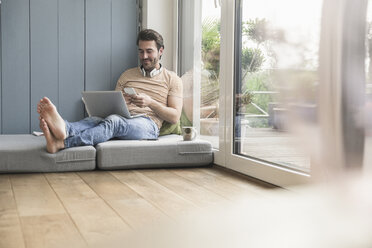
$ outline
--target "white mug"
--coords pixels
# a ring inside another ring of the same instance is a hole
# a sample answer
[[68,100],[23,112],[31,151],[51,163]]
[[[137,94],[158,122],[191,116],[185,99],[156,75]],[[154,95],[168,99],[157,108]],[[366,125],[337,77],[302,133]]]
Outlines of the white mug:
[[182,127],[183,140],[186,141],[190,141],[195,139],[197,134],[197,132],[195,128],[191,126],[186,126]]

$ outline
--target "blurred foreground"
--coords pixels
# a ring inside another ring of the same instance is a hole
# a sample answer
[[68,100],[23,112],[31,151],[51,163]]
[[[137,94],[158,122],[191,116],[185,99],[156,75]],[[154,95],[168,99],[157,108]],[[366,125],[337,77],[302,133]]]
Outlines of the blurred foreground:
[[120,237],[121,242],[108,244],[97,244],[97,247],[139,247],[143,248],[150,247],[154,248],[181,247],[283,247],[321,248],[338,247],[372,247],[372,178],[363,178],[355,175],[342,178],[336,182],[296,188],[290,191],[276,190],[267,198],[257,198],[256,200],[242,201],[219,205],[218,207],[196,212],[187,216],[182,216],[173,223],[164,223],[146,228],[125,238]]

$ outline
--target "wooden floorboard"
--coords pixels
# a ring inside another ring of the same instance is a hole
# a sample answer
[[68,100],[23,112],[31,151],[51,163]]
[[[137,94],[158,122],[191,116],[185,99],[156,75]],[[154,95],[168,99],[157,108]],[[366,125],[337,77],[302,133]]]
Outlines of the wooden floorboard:
[[117,171],[112,173],[116,178],[127,185],[158,208],[164,213],[170,217],[174,219],[178,218],[179,216],[188,214],[194,210],[196,206],[195,204],[179,195],[153,180],[147,177],[140,171]]
[[216,206],[223,206],[236,200],[247,199],[255,199],[259,196],[264,196],[274,187],[256,180],[219,168],[195,168],[191,169],[163,169],[104,171],[61,173],[18,174],[0,175],[0,247],[114,247],[123,247],[126,241],[134,232],[141,233],[144,228],[157,230],[159,224],[163,225],[167,223],[174,224],[180,216],[184,218],[202,210],[209,210]]
[[79,176],[74,173],[57,173],[53,174],[46,174],[46,177],[58,196],[89,246],[92,246],[102,240],[119,239],[130,232],[130,227],[111,207],[106,204],[104,200],[93,191]]
[[8,175],[0,175],[0,247],[7,247],[12,248],[25,247],[21,225],[12,189],[10,180]]
[[[268,190],[277,189],[278,189],[278,187],[248,176],[240,174],[240,173],[232,171],[228,169],[220,167],[216,167],[212,170],[208,168],[203,168],[199,169],[201,172],[213,175],[220,178],[222,180],[224,180],[241,188],[261,196],[265,196]],[[249,183],[246,182],[249,181]]]
[[213,192],[209,190],[199,186],[193,182],[182,177],[172,172],[172,170],[142,170],[141,173],[146,176],[150,178],[156,182],[164,186],[170,190],[188,200],[201,208],[226,202],[224,198]]
[[87,247],[85,242],[67,214],[56,214],[54,215],[46,215],[26,216],[22,217],[22,223],[23,231],[26,241],[26,247],[31,247],[40,248],[47,247],[54,248],[58,247],[59,248],[70,247],[74,248]]
[[21,175],[12,175],[11,180],[15,197],[17,204],[20,217],[28,216],[49,215],[63,214],[66,213],[64,208],[43,174],[33,174],[29,175],[23,174]]
[[12,175],[11,180],[14,196],[21,221],[22,229],[26,247],[33,247],[37,248],[46,247],[84,247],[85,243],[79,232],[54,191],[51,187],[43,174],[32,174],[28,175],[25,174],[21,175]]
[[166,217],[166,215],[148,201],[125,184],[121,182],[111,174],[108,172],[82,172],[78,174],[102,199],[122,217],[132,228],[137,230],[147,225],[151,225],[156,222]]
[[206,173],[198,169],[188,170],[190,169],[176,169],[171,172],[186,179],[191,181],[196,184],[223,197],[228,200],[235,200],[238,198],[247,198],[252,197],[257,195],[254,192],[242,189],[242,188],[235,185],[234,184],[222,179],[220,176]]

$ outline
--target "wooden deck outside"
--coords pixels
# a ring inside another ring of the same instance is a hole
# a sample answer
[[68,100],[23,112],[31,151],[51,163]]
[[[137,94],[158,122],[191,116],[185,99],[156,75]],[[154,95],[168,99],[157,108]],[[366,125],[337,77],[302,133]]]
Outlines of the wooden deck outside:
[[[247,128],[245,132],[241,132],[243,137],[236,142],[241,142],[241,149],[240,154],[266,161],[279,164],[299,170],[307,172],[310,170],[310,156],[300,149],[304,147],[299,138],[287,132],[281,131],[271,128]],[[211,141],[214,147],[218,147],[218,137],[214,136],[202,136],[202,138]]]
[[241,153],[245,155],[258,158],[267,161],[287,166],[306,171],[310,171],[310,158],[305,151],[302,151],[303,146],[300,139],[292,134],[283,131],[279,131],[271,128],[249,128],[246,132],[245,136],[242,140],[242,149]]

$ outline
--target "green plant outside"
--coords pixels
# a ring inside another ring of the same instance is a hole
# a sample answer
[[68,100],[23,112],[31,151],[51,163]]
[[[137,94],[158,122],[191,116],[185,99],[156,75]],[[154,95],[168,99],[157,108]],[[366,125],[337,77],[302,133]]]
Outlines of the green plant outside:
[[[253,19],[242,23],[242,34],[243,40],[241,56],[242,84],[241,93],[236,96],[241,98],[245,93],[245,98],[249,98],[243,105],[241,100],[235,102],[238,104],[237,109],[244,109],[245,114],[259,115],[264,114],[250,103],[252,102],[268,113],[268,107],[270,102],[275,102],[282,99],[277,99],[278,95],[274,93],[260,94],[251,94],[255,91],[260,91],[281,92],[283,96],[293,98],[284,100],[288,101],[308,103],[312,103],[316,102],[316,98],[315,85],[318,80],[318,76],[316,70],[303,70],[299,69],[279,70],[273,70],[263,69],[263,64],[267,61],[271,61],[275,63],[275,57],[270,50],[270,42],[281,42],[285,41],[284,31],[280,30],[273,32],[268,29],[269,23],[264,19]],[[203,67],[201,87],[201,102],[202,106],[218,105],[219,91],[219,64],[220,42],[220,24],[219,20],[211,19],[206,19],[202,24],[202,63]],[[250,118],[250,126],[255,127],[268,127],[268,123],[267,118],[261,118]],[[282,89],[292,89],[292,92],[282,92]],[[293,94],[293,90],[302,93],[300,94]],[[217,113],[214,117],[219,117]]]
[[[262,20],[256,19],[243,23],[243,35],[247,36],[256,43],[256,47],[243,47],[241,56],[242,64],[242,81],[244,81],[241,95],[244,95],[245,102],[243,107],[250,113],[259,114],[261,113],[249,103],[252,101],[257,104],[263,109],[267,109],[268,104],[271,100],[272,96],[259,94],[254,96],[250,91],[265,91],[269,89],[268,81],[269,77],[268,73],[260,70],[265,58],[259,46],[267,39],[266,29],[266,22],[263,18]],[[202,24],[202,62],[203,68],[201,84],[201,105],[204,106],[218,105],[219,91],[219,65],[220,43],[220,21],[212,18],[206,18]]]
[[[272,90],[270,78],[270,72],[268,71],[260,71],[249,74],[246,78],[246,80],[243,86],[244,90],[249,92],[256,91],[270,91]],[[258,106],[266,111],[268,108],[268,103],[273,101],[273,97],[275,97],[271,94],[254,94],[253,97],[252,102],[258,105]],[[259,110],[252,105],[251,104],[247,106],[246,112],[252,114],[262,114]]]

